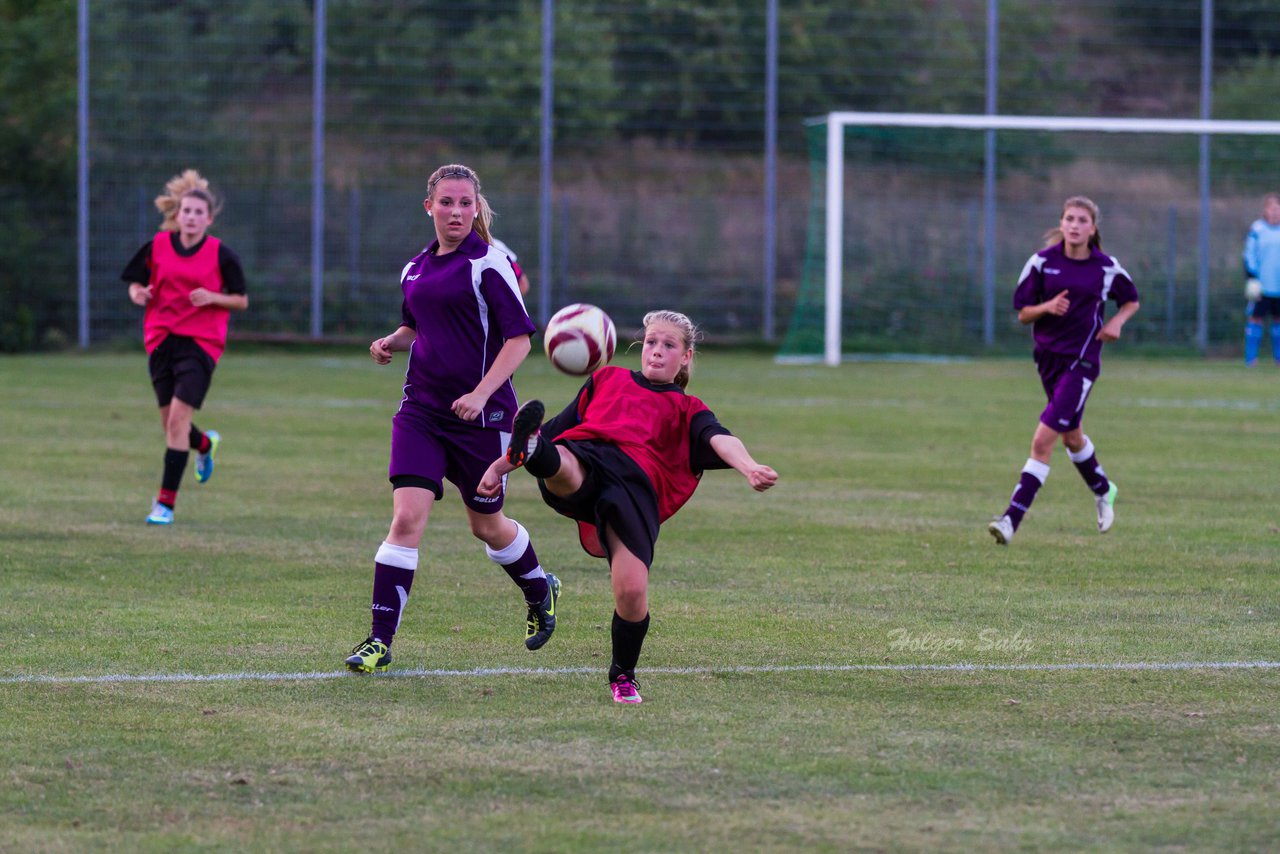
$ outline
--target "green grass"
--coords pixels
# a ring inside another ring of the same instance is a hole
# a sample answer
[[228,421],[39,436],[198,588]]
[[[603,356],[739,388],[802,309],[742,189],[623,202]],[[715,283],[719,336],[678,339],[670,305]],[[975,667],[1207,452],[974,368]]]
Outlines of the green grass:
[[[129,850],[777,851],[1086,849],[1273,850],[1280,846],[1280,669],[942,671],[904,666],[1278,661],[1280,373],[1223,363],[1109,358],[1085,422],[1120,493],[1114,532],[1096,535],[1091,497],[1060,449],[1048,482],[1012,547],[996,548],[984,528],[1011,492],[1043,401],[1029,359],[784,368],[760,354],[712,350],[701,356],[692,387],[782,480],[758,496],[734,472],[709,472],[691,504],[663,528],[651,585],[652,627],[640,665],[644,706],[615,707],[605,687],[611,605],[606,567],[580,551],[572,525],[542,506],[530,477],[513,476],[507,511],[530,529],[541,559],[565,581],[556,638],[536,655],[524,651],[521,597],[469,534],[455,492],[436,509],[395,653],[400,678],[229,679],[225,681],[67,681],[120,674],[337,674],[343,654],[367,632],[372,556],[390,521],[385,457],[402,368],[379,369],[361,354],[231,350],[198,422],[224,434],[216,475],[206,486],[187,475],[172,529],[143,525],[160,473],[163,443],[140,354],[0,358],[0,814],[0,851]],[[562,406],[577,387],[533,358],[518,378],[522,393]]]

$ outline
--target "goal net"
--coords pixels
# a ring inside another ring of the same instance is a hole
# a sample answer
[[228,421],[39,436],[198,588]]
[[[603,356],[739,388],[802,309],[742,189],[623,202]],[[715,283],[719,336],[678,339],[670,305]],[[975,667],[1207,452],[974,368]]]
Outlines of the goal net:
[[1172,120],[835,112],[807,123],[811,199],[802,272],[778,361],[838,363],[852,354],[971,354],[1021,350],[1029,336],[1009,308],[1018,273],[1060,215],[1063,199],[1082,194],[1098,202],[1103,250],[1117,257],[1137,283],[1144,309],[1126,326],[1126,341],[1149,350],[1188,351],[1224,350],[1239,346],[1244,310],[1241,252],[1248,225],[1260,215],[1264,194],[1280,190],[1280,158],[1275,155],[1280,122]]

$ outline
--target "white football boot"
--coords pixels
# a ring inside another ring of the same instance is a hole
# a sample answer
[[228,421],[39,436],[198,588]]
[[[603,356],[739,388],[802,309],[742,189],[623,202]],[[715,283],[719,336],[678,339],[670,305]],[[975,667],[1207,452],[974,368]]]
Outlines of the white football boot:
[[1008,515],[1004,515],[988,524],[987,530],[994,538],[997,544],[1002,545],[1008,545],[1014,535],[1015,531],[1012,521]]
[[1115,517],[1114,506],[1118,490],[1112,481],[1108,491],[1105,495],[1095,496],[1097,512],[1098,533],[1107,533],[1113,525]]

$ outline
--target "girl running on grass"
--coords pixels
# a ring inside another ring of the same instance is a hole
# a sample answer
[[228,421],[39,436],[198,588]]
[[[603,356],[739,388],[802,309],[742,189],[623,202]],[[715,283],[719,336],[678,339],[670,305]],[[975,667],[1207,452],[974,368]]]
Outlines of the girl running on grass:
[[507,474],[522,466],[537,479],[546,504],[578,522],[581,545],[591,555],[609,559],[615,606],[612,622],[612,662],[607,675],[615,703],[641,703],[635,671],[649,623],[647,589],[660,524],[677,512],[692,496],[704,470],[732,468],[743,474],[752,488],[763,493],[777,482],[777,472],[753,459],[742,442],[723,427],[703,402],[685,391],[690,378],[698,331],[687,316],[673,311],[652,311],[643,318],[642,366],[639,372],[611,366],[596,370],[565,409],[544,423],[545,406],[532,399],[518,411],[508,452],[492,463],[477,490],[484,495],[500,495]]
[[393,518],[388,535],[375,554],[370,634],[344,661],[354,672],[384,672],[391,663],[390,647],[412,587],[419,560],[419,545],[434,503],[442,498],[446,479],[460,491],[472,534],[485,544],[487,557],[503,568],[522,592],[527,608],[525,645],[530,651],[542,648],[554,632],[559,580],[543,571],[525,528],[504,515],[502,490],[479,494],[477,487],[491,459],[505,452],[517,403],[512,375],[530,352],[534,324],[526,312],[509,257],[493,246],[489,230],[492,213],[474,170],[454,163],[438,168],[429,178],[424,206],[434,225],[435,240],[404,267],[401,276],[403,300],[401,325],[391,334],[373,341],[368,351],[378,365],[390,364],[395,352],[409,351],[403,398],[392,423],[389,475],[393,490]]
[[[1086,401],[1100,373],[1100,355],[1104,343],[1119,340],[1124,323],[1139,310],[1138,293],[1130,277],[1116,259],[1101,252],[1097,204],[1081,195],[1066,199],[1059,226],[1045,234],[1046,248],[1030,257],[1023,270],[1013,300],[1020,322],[1033,325],[1034,358],[1048,401],[1033,436],[1030,453],[1005,512],[987,526],[997,544],[1008,545],[1048,474],[1053,447],[1059,440],[1095,497],[1098,532],[1107,533],[1114,521],[1114,506],[1117,490],[1100,465],[1092,442],[1080,426]],[[1120,306],[1111,319],[1104,322],[1105,304],[1109,298]]]
[[196,478],[200,484],[210,479],[221,435],[215,431],[202,432],[192,423],[194,410],[200,409],[211,384],[213,373],[226,345],[230,311],[244,311],[248,305],[245,278],[238,255],[208,232],[220,208],[203,177],[194,170],[187,170],[168,181],[165,192],[154,201],[163,216],[161,230],[134,255],[122,273],[131,302],[144,308],[143,328],[150,373],[166,441],[160,490],[146,519],[148,524],[171,525],[181,481],[192,450],[196,451]]

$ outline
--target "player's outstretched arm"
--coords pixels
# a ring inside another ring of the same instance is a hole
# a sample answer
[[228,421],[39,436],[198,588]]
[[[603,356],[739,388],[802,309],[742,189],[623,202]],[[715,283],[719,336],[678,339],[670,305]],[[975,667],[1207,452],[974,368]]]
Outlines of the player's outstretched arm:
[[1066,314],[1070,307],[1070,302],[1067,296],[1068,291],[1064,289],[1054,297],[1040,304],[1022,307],[1018,313],[1018,320],[1024,324],[1030,324],[1046,315],[1061,316]]
[[136,282],[129,285],[128,293],[131,301],[135,304],[141,306],[146,306],[153,296],[153,286],[149,284],[145,285]]
[[1108,321],[1104,325],[1096,335],[1096,339],[1105,342],[1111,342],[1119,339],[1123,325],[1139,310],[1139,302],[1131,301],[1120,306],[1116,314]]
[[515,466],[512,465],[504,454],[491,464],[482,477],[477,487],[477,493],[486,497],[491,497],[497,495],[501,486],[502,478],[507,474],[515,470]]
[[762,492],[776,484],[778,475],[771,467],[758,463],[753,459],[740,439],[732,435],[723,434],[712,437],[710,441],[711,447],[722,460],[743,475],[755,491]]
[[416,331],[409,327],[401,326],[393,333],[385,337],[374,340],[370,346],[370,355],[377,364],[382,365],[390,364],[393,352],[407,350],[416,338]]
[[244,294],[228,294],[212,291],[202,287],[194,289],[190,294],[189,298],[192,304],[200,307],[209,306],[219,307],[232,311],[245,311],[248,307],[248,296]]
[[455,415],[465,421],[474,421],[482,414],[483,408],[493,393],[512,376],[531,350],[531,340],[529,335],[520,335],[506,340],[496,356],[492,365],[475,388],[470,392],[454,401],[451,408]]

